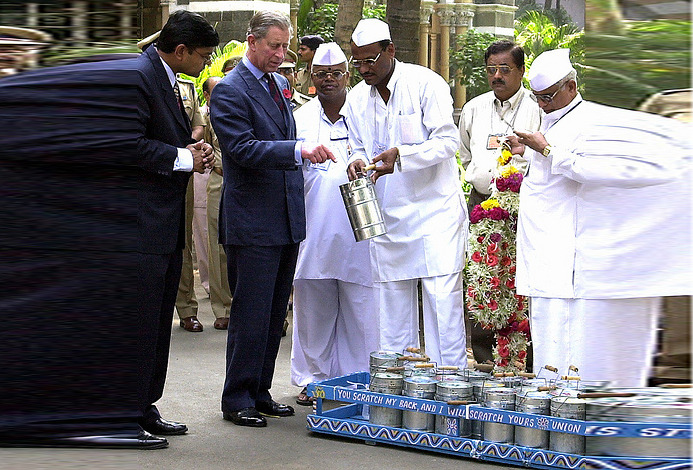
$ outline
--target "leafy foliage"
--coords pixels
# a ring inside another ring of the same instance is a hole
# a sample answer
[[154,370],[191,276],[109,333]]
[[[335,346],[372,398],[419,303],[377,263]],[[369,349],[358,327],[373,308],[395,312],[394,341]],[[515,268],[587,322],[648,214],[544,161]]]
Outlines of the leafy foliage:
[[691,81],[691,38],[690,33],[691,23],[687,21],[661,20],[644,22],[624,22],[625,34],[619,35],[587,34],[586,45],[588,52],[585,62],[585,98],[602,103],[625,108],[634,108],[650,95],[666,89],[689,88]]
[[575,23],[566,10],[562,7],[545,9],[540,5],[535,2],[535,0],[521,0],[515,4],[518,8],[515,13],[515,20],[522,18],[528,11],[539,11],[550,19],[553,24],[558,25]]
[[[320,35],[327,42],[334,41],[334,29],[337,17],[338,7],[338,3],[325,3],[319,8],[307,11],[305,20],[302,24],[299,20],[299,36],[310,34]],[[377,5],[373,7],[364,6],[363,11],[363,18],[374,18],[385,19],[385,5]],[[304,2],[301,2],[302,7]]]
[[485,69],[484,54],[486,49],[496,40],[495,36],[489,33],[482,33],[470,28],[464,35],[457,36],[457,50],[451,51],[450,61],[453,72],[460,71],[460,83],[466,87],[467,100],[486,92],[490,90]]
[[204,105],[205,103],[202,90],[202,85],[209,77],[214,76],[223,77],[224,75],[222,68],[225,62],[229,59],[235,57],[240,57],[244,55],[247,49],[247,43],[233,40],[225,45],[223,49],[217,47],[211,57],[211,64],[205,67],[198,77],[192,77],[181,73],[180,77],[193,81],[201,104]]

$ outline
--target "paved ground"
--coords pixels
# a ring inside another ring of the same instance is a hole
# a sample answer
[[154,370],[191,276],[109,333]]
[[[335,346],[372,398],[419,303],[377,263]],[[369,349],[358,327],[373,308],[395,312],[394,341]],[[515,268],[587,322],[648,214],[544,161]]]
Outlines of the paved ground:
[[507,467],[440,454],[387,445],[366,445],[363,441],[311,433],[306,428],[306,416],[313,408],[294,405],[294,399],[299,390],[290,384],[289,363],[291,344],[290,332],[282,341],[272,393],[276,401],[296,406],[297,414],[292,418],[269,419],[268,427],[259,429],[239,427],[223,420],[220,410],[220,395],[224,377],[224,359],[226,332],[212,329],[213,316],[204,292],[198,285],[197,293],[200,300],[200,318],[205,327],[203,333],[188,333],[174,323],[168,379],[163,399],[157,404],[164,417],[185,422],[191,430],[187,435],[170,437],[169,449],[153,451],[108,451],[12,449],[0,449],[0,470],[85,469],[103,470],[118,469],[188,469],[201,470],[236,469],[240,470],[299,469],[351,470],[361,467],[371,470],[458,470],[463,466],[465,470],[493,470]]

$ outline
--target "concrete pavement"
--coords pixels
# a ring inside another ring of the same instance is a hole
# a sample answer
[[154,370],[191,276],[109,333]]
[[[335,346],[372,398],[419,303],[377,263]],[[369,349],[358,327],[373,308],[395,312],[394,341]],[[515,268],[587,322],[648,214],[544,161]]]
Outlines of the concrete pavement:
[[177,317],[174,321],[168,377],[164,396],[157,404],[163,416],[168,419],[185,422],[191,430],[186,435],[169,437],[170,445],[168,449],[149,451],[105,451],[66,449],[0,449],[0,470],[85,469],[105,470],[116,469],[152,469],[239,470],[302,469],[349,470],[360,467],[370,470],[430,470],[457,470],[463,466],[465,470],[514,468],[441,454],[382,444],[368,445],[361,440],[329,436],[310,432],[306,428],[306,417],[313,408],[295,405],[295,396],[300,390],[290,384],[289,371],[292,330],[282,341],[272,391],[274,400],[295,406],[296,416],[288,418],[270,419],[267,428],[249,428],[236,426],[222,419],[220,408],[220,396],[224,378],[226,332],[215,330],[209,300],[198,283],[196,291],[200,305],[198,316],[206,328],[200,333],[191,333],[179,328]]

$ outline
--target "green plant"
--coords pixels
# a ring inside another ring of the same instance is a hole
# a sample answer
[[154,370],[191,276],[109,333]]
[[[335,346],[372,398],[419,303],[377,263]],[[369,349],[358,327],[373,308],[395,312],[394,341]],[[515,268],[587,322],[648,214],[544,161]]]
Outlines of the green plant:
[[211,63],[205,67],[198,77],[192,77],[184,74],[180,74],[181,77],[190,80],[194,82],[199,99],[203,106],[205,103],[202,90],[202,85],[209,77],[214,76],[223,77],[224,75],[222,68],[225,62],[229,59],[235,57],[242,57],[245,53],[247,49],[247,43],[233,40],[225,45],[223,49],[218,47],[213,53],[211,57]]
[[476,30],[470,29],[463,35],[457,37],[457,50],[451,51],[450,56],[451,67],[453,72],[459,71],[460,75],[460,83],[466,87],[467,100],[486,92],[490,90],[485,69],[484,52],[497,38],[491,34],[477,32]]
[[602,103],[627,108],[634,108],[650,95],[666,89],[689,88],[691,81],[691,38],[690,33],[691,21],[660,20],[647,22],[624,22],[624,31],[623,35],[587,34],[586,39],[587,55],[585,61],[585,98]]
[[[324,3],[319,9],[312,9],[312,1],[308,0],[301,3],[301,8],[310,3],[311,9],[308,9],[305,14],[305,19],[301,20],[301,10],[299,10],[298,23],[299,36],[311,34],[319,35],[327,42],[333,41],[334,37],[334,29],[337,17],[338,7],[338,3]],[[386,8],[385,5],[377,5],[373,7],[364,6],[363,11],[363,18],[374,18],[385,19]]]
[[578,73],[578,84],[582,90],[585,51],[584,32],[573,23],[557,25],[546,15],[542,12],[536,11],[528,11],[519,19],[515,21],[515,42],[522,47],[525,53],[525,65],[528,70],[534,59],[543,52],[554,49],[567,48],[571,50],[570,57]]

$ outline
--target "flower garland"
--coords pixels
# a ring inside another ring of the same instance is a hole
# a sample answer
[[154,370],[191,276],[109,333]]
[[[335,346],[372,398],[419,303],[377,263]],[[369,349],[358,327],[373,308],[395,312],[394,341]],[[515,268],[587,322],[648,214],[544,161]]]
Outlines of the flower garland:
[[515,288],[517,219],[519,207],[519,190],[524,176],[510,163],[512,155],[505,142],[500,150],[497,168],[493,182],[495,187],[489,199],[474,207],[470,216],[470,232],[469,251],[471,255],[466,267],[467,290],[466,301],[471,316],[485,329],[495,329],[496,344],[493,351],[497,371],[506,372],[520,372],[525,370],[527,349],[530,339],[527,298],[516,294]]

